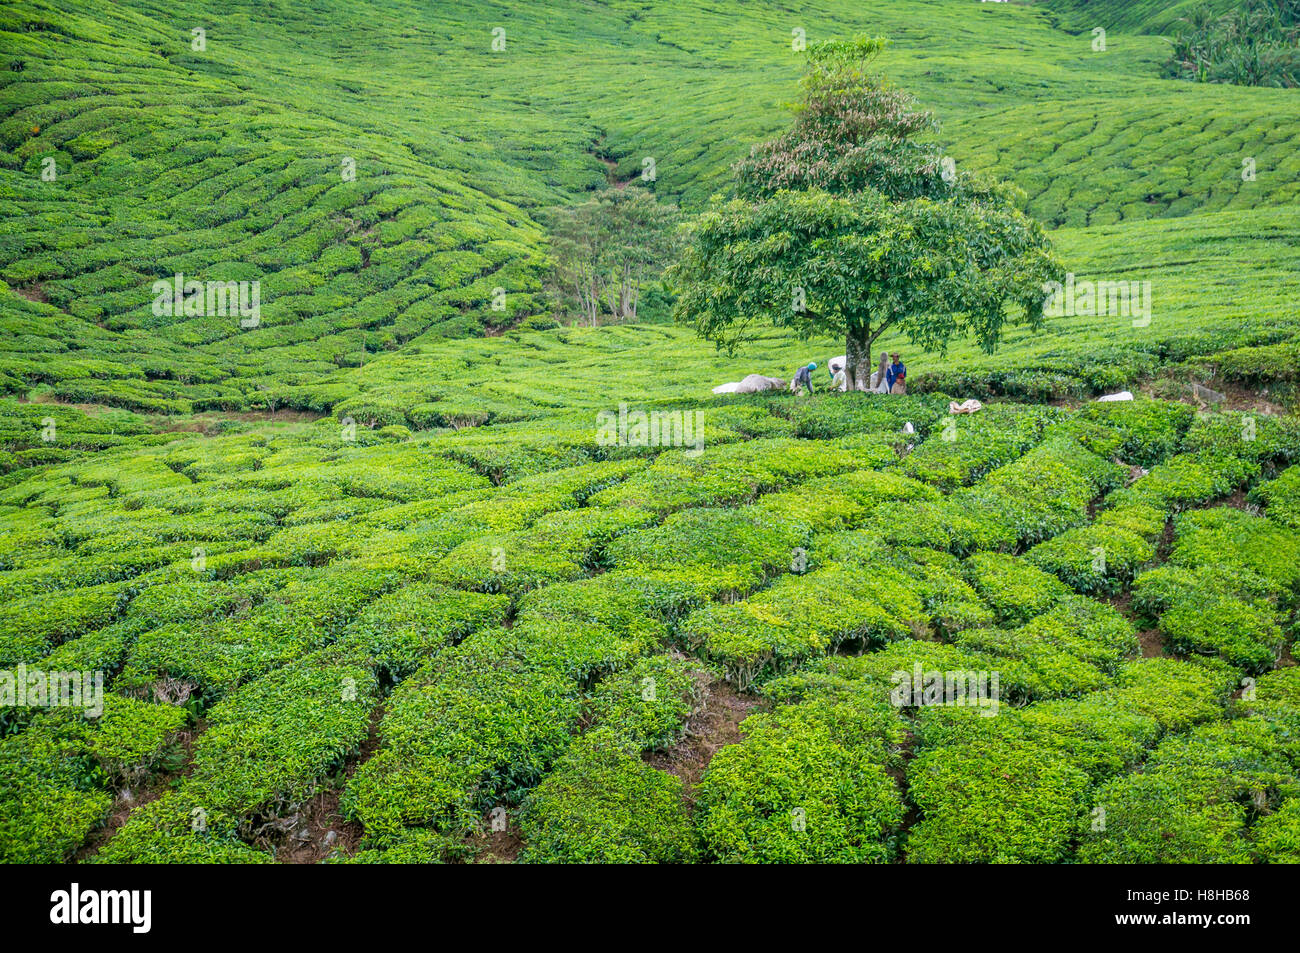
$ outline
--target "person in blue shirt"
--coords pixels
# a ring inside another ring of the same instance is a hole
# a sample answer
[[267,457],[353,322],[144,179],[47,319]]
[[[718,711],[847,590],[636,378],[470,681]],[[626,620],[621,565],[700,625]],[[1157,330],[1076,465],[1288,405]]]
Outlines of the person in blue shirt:
[[897,352],[891,353],[892,362],[887,371],[887,380],[890,394],[906,394],[906,366],[902,362],[900,356]]
[[791,389],[793,393],[798,393],[800,387],[805,387],[810,395],[813,393],[811,372],[817,369],[817,365],[814,361],[798,370],[792,382]]

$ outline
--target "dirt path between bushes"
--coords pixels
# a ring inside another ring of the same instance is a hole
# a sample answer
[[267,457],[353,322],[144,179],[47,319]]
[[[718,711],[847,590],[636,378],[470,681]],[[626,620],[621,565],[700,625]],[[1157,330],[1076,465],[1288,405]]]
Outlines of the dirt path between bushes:
[[763,699],[739,693],[726,681],[718,679],[705,685],[702,705],[689,721],[683,739],[666,751],[650,753],[643,757],[647,764],[679,777],[684,783],[684,795],[688,804],[694,804],[693,792],[713,757],[720,748],[741,741],[744,736],[740,729],[741,722],[752,713],[767,706]]

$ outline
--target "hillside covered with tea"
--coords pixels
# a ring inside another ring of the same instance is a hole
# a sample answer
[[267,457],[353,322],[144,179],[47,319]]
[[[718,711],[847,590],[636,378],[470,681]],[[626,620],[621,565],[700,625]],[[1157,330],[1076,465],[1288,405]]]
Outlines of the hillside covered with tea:
[[[18,2],[0,12],[0,861],[93,863],[764,862],[1296,863],[1300,857],[1300,682],[1291,656],[1300,618],[1300,94],[1288,85],[1187,79],[1168,63],[1193,4],[897,0],[879,5],[643,2],[226,4]],[[552,293],[556,216],[602,190],[646,192],[688,222],[733,187],[733,165],[789,124],[807,43],[862,34],[890,37],[879,65],[939,120],[930,138],[959,169],[1007,182],[1073,277],[1150,286],[1149,316],[1079,313],[1007,328],[993,354],[960,337],[941,355],[891,331],[877,345],[907,358],[907,395],[826,392],[826,363],[846,342],[767,326],[731,355],[670,320],[672,282],[647,281],[638,322],[576,322]],[[102,711],[5,700],[31,672],[100,674]],[[175,278],[257,285],[258,314],[156,304]],[[899,681],[935,673],[998,686],[985,706],[898,699]],[[754,373],[786,378],[812,360],[818,392],[713,396],[712,387]]]

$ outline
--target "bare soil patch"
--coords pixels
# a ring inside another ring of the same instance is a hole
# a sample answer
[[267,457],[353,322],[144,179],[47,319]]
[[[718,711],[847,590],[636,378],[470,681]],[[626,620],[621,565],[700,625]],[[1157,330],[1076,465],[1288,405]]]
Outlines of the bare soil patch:
[[279,862],[291,864],[314,864],[320,862],[339,849],[349,856],[355,852],[365,832],[360,822],[343,820],[339,810],[341,789],[336,787],[319,792],[305,803],[296,818],[297,823],[279,847],[276,858]]
[[1160,657],[1166,655],[1164,639],[1162,633],[1157,629],[1145,629],[1138,634],[1142,658],[1149,658]]
[[31,301],[41,303],[47,303],[48,299],[42,283],[37,282],[30,285],[14,288],[15,293],[24,298]]
[[745,737],[739,727],[744,718],[767,705],[762,699],[738,692],[728,683],[719,679],[709,683],[705,688],[701,707],[688,723],[683,739],[666,751],[648,753],[644,759],[650,765],[683,779],[688,803],[693,802],[693,790],[716,752],[723,746],[737,743]]

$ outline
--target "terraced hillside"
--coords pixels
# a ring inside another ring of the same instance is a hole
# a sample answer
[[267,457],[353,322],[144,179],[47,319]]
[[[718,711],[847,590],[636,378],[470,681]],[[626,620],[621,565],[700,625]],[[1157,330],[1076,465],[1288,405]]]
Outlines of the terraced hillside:
[[[29,703],[0,705],[0,860],[64,862],[1300,862],[1300,685],[1291,654],[1300,624],[1300,423],[1294,415],[1300,352],[1299,107],[1295,92],[1160,80],[1165,28],[1181,4],[898,0],[880,5],[644,2],[257,4],[18,2],[0,17],[0,668]],[[944,355],[920,353],[898,335],[879,342],[908,358],[910,395],[711,396],[713,385],[755,372],[783,377],[844,347],[771,330],[731,357],[672,325],[559,326],[542,287],[549,254],[544,212],[609,183],[649,189],[691,214],[729,182],[729,166],[787,121],[801,29],[809,41],[867,30],[894,39],[883,65],[941,119],[940,140],[956,162],[1013,181],[1079,279],[1150,282],[1149,315],[1081,314],[1010,332],[993,356],[960,342]],[[259,281],[261,315],[154,312],[155,280]],[[37,701],[32,673],[101,673],[103,711]],[[1094,52],[1088,18],[1105,13],[1108,49]],[[950,414],[950,400],[985,399],[976,415]],[[1126,388],[1134,402],[1091,401]]]
[[[0,239],[0,308],[10,334],[0,355],[0,383],[12,394],[45,383],[62,399],[167,413],[280,406],[325,410],[356,391],[349,371],[381,354],[514,324],[547,308],[540,291],[546,249],[536,213],[607,180],[640,180],[647,157],[655,162],[654,191],[691,208],[727,183],[727,169],[755,140],[781,126],[801,57],[791,50],[794,29],[814,40],[867,28],[892,36],[888,69],[936,111],[954,159],[1011,179],[1027,190],[1027,208],[1050,224],[1080,227],[1204,212],[1294,205],[1297,185],[1296,97],[1285,91],[1218,87],[1208,90],[1157,78],[1163,39],[1115,34],[1103,54],[1091,51],[1091,38],[1056,29],[1046,8],[900,0],[866,14],[832,2],[791,12],[762,2],[703,11],[676,5],[556,3],[527,10],[484,3],[471,15],[455,5],[382,2],[334,8],[291,2],[264,16],[252,5],[214,16],[198,5],[10,4],[0,20],[10,69],[1,72],[0,185],[10,214]],[[256,327],[211,314],[154,314],[152,283],[179,275],[198,281],[259,281],[262,313]],[[1255,161],[1256,178],[1242,181],[1242,159]],[[495,27],[504,30],[504,50],[492,49]]]

